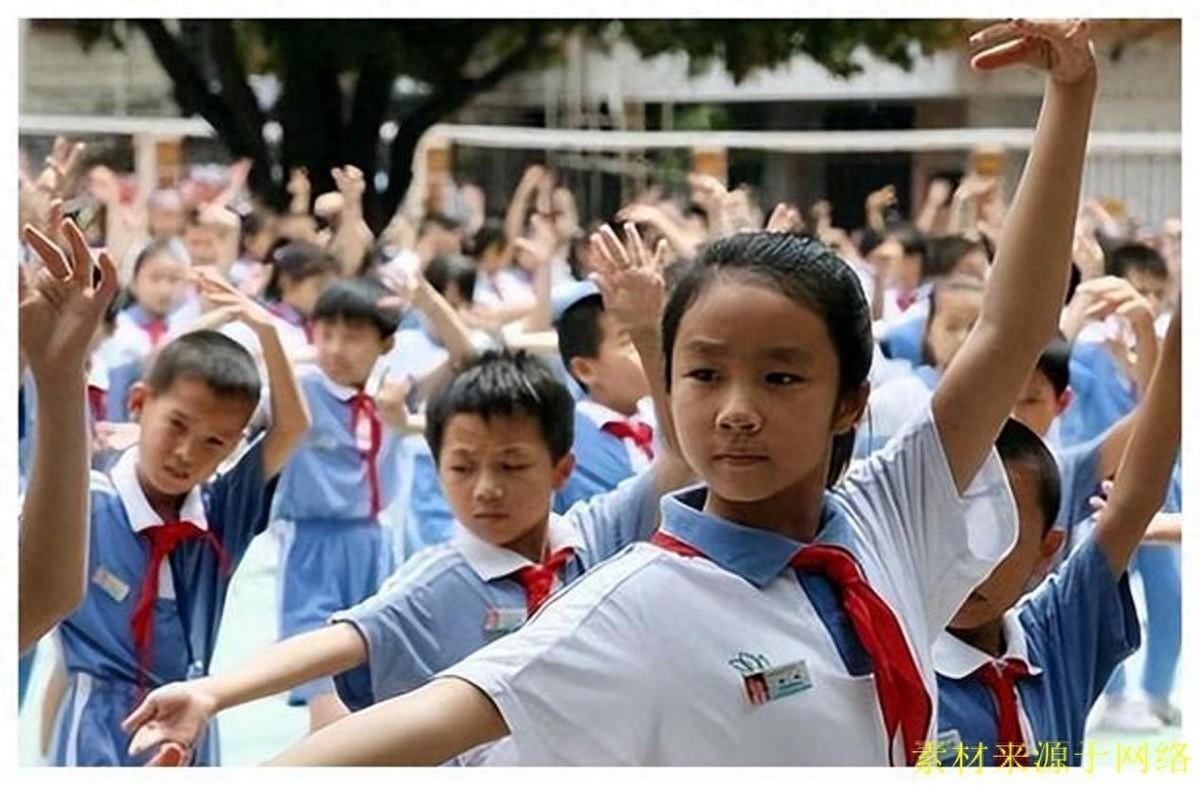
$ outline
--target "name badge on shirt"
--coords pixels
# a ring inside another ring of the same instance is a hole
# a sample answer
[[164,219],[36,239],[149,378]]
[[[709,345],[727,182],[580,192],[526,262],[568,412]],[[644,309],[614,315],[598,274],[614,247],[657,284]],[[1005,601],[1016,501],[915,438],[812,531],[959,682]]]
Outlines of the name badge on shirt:
[[101,588],[118,603],[123,602],[130,592],[130,587],[110,572],[105,567],[101,566],[96,571],[92,577],[92,582]]
[[493,607],[486,610],[484,622],[484,630],[488,635],[488,639],[493,640],[503,636],[515,630],[524,624],[527,618],[526,609],[521,607]]
[[807,690],[813,686],[805,661],[797,662],[748,673],[743,676],[743,682],[747,697],[753,705],[759,705]]
[[936,741],[937,745],[936,748],[939,759],[943,764],[958,759],[959,750],[962,748],[962,741],[960,733],[958,729],[952,728],[937,735]]

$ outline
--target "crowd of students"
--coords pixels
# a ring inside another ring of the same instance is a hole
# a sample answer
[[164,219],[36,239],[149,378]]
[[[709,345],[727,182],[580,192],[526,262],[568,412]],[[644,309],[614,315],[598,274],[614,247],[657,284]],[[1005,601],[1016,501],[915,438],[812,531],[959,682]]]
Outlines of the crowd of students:
[[[23,688],[36,641],[52,635],[58,676],[44,694],[46,760],[55,765],[220,764],[217,713],[275,693],[309,709],[311,734],[273,762],[287,764],[910,764],[981,748],[987,763],[1032,765],[1047,744],[1067,744],[1078,765],[1088,713],[1104,695],[1106,723],[1146,731],[1181,721],[1171,700],[1180,645],[1179,552],[1180,470],[1179,224],[1143,235],[1079,192],[1096,79],[1087,23],[1016,21],[987,27],[970,39],[976,69],[1031,65],[1048,74],[1033,147],[1010,205],[997,181],[972,173],[957,187],[936,179],[911,223],[892,212],[892,187],[866,196],[867,226],[838,228],[826,203],[813,208],[810,227],[789,204],[765,214],[747,190],[693,174],[685,202],[644,193],[607,223],[582,226],[571,194],[546,167],[529,167],[500,217],[490,219],[470,188],[442,197],[415,227],[399,216],[376,238],[362,218],[363,174],[350,166],[333,170],[338,192],[312,197],[305,172],[292,173],[289,210],[275,215],[249,202],[240,161],[219,193],[123,195],[115,174],[61,140],[40,175],[22,180],[20,637]],[[231,579],[254,537],[266,533],[279,545],[279,642],[235,669],[209,673]],[[1142,643],[1127,571],[1140,574],[1148,617],[1143,695],[1126,698],[1119,664]],[[64,218],[80,191],[104,209]]]

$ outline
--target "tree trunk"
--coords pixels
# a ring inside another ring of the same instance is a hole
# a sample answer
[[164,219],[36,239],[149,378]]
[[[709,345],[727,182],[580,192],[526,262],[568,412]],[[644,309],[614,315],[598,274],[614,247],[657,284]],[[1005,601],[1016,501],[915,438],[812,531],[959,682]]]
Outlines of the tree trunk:
[[364,218],[373,231],[379,232],[387,222],[379,195],[375,189],[373,176],[378,164],[379,150],[379,130],[388,111],[395,71],[381,58],[373,58],[368,62],[364,63],[359,73],[355,87],[350,119],[345,134],[345,154],[343,163],[351,164],[359,168],[367,179],[363,208]]

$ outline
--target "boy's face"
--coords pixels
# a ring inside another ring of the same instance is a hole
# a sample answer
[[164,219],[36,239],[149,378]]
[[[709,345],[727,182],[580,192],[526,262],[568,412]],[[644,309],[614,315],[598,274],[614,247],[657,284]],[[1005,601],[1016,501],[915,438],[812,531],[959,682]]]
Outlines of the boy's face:
[[936,311],[928,329],[927,341],[936,368],[945,369],[962,346],[978,318],[982,307],[982,293],[970,291],[943,291],[934,294],[938,299]]
[[138,464],[139,477],[149,490],[167,496],[181,496],[208,479],[236,447],[255,407],[249,401],[218,396],[208,384],[196,377],[179,377],[165,391],[155,392],[140,383],[131,390],[131,406],[138,414],[140,429]]
[[1164,313],[1167,302],[1167,293],[1169,282],[1168,277],[1160,276],[1142,269],[1133,268],[1127,270],[1124,277],[1141,295],[1147,299],[1156,315]]
[[392,338],[383,339],[378,329],[368,321],[336,320],[319,320],[314,326],[313,337],[317,352],[317,362],[322,371],[334,381],[344,386],[359,388],[365,383],[380,356],[391,348]]
[[476,414],[462,413],[451,416],[444,430],[439,462],[439,476],[449,504],[457,520],[477,537],[498,546],[508,545],[528,536],[547,523],[551,504],[551,494],[562,486],[574,467],[574,457],[569,453],[556,465],[535,418],[525,415],[482,417]]
[[596,358],[572,357],[572,372],[587,387],[590,398],[628,417],[636,412],[638,402],[649,394],[649,387],[640,358],[627,331],[622,329],[608,312],[599,312],[598,317],[601,339]]
[[1019,532],[1017,541],[1012,549],[985,580],[974,589],[948,626],[954,629],[972,629],[999,618],[1021,598],[1034,578],[1043,576],[1051,559],[1063,542],[1063,532],[1058,529],[1046,530],[1044,516],[1038,501],[1036,468],[1024,463],[1006,466],[1007,474],[1016,502],[1019,521]]
[[151,313],[160,316],[166,315],[182,296],[186,285],[186,270],[184,264],[165,254],[147,259],[142,265],[133,283],[134,294],[138,304]]
[[186,218],[181,204],[165,204],[163,205],[150,207],[148,211],[148,228],[151,236],[155,239],[164,239],[178,236],[184,233]]
[[1055,389],[1048,378],[1042,371],[1035,369],[1027,382],[1012,411],[1012,416],[1035,432],[1040,437],[1045,439],[1056,417],[1062,414],[1069,404],[1071,397],[1070,389],[1065,390],[1061,396],[1057,395]]

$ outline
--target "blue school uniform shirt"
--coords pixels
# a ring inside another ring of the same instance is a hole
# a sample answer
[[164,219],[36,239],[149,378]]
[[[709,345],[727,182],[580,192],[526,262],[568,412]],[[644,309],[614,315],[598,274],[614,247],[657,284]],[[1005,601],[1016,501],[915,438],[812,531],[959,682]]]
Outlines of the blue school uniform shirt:
[[[1088,538],[1067,560],[1061,569],[1004,616],[1006,655],[1026,664],[1030,676],[1017,680],[1018,710],[1025,742],[1032,747],[1030,761],[1037,761],[1040,744],[1066,745],[1066,765],[1080,766],[1088,714],[1116,666],[1140,646],[1140,627],[1126,572],[1114,577],[1107,557],[1094,538]],[[945,633],[934,644],[933,653],[937,670],[939,740],[946,745],[938,751],[953,762],[961,742],[968,761],[979,744],[984,744],[983,765],[993,765],[999,724],[994,699],[989,689],[971,673],[994,658]]]
[[[163,523],[147,501],[136,476],[138,447],[127,449],[108,474],[92,471],[90,499],[90,532],[87,593],[81,605],[58,626],[63,661],[71,679],[56,725],[53,761],[60,765],[134,765],[125,751],[130,738],[119,727],[120,719],[135,706],[138,695],[139,670],[130,625],[149,557],[149,544],[139,531]],[[254,536],[265,529],[275,481],[264,476],[262,439],[257,439],[231,468],[187,494],[180,516],[215,534],[229,560],[226,565],[206,540],[182,542],[162,564],[155,607],[151,661],[144,682],[147,689],[208,673],[231,576]],[[199,763],[215,763],[215,749],[205,748],[198,752]]]
[[640,403],[638,413],[631,418],[627,418],[589,399],[578,402],[574,415],[574,439],[572,449],[576,463],[571,475],[555,495],[553,510],[561,515],[578,502],[613,489],[623,480],[649,467],[651,460],[627,441],[602,430],[604,423],[611,420],[633,420],[655,426],[655,444],[659,445],[656,424],[653,416],[652,405],[648,399]]
[[890,359],[907,361],[914,366],[920,365],[924,362],[922,354],[922,347],[927,317],[927,312],[923,312],[900,322],[890,329],[881,341],[884,353]]
[[1086,441],[1100,434],[1136,407],[1137,401],[1135,385],[1117,364],[1105,344],[1096,341],[1076,340],[1072,346],[1069,368],[1072,389],[1075,394],[1074,402],[1060,418],[1060,442],[1067,447]]
[[[525,593],[513,573],[530,563],[515,552],[490,544],[458,524],[453,541],[420,552],[403,565],[370,600],[336,615],[333,620],[352,624],[367,644],[367,663],[334,677],[338,695],[354,711],[413,689],[476,650],[525,622]],[[655,528],[658,503],[654,474],[647,472],[622,484],[618,489],[571,508],[564,516],[551,515],[547,530],[550,552],[569,545],[574,553],[559,572],[557,586],[571,583],[592,567],[634,542],[648,539]]]
[[[288,462],[280,479],[275,517],[292,521],[366,519],[370,514],[370,495],[366,465],[358,448],[352,426],[351,400],[358,390],[336,383],[317,367],[308,367],[297,375],[309,408],[312,424]],[[383,424],[381,446],[376,465],[379,478],[381,509],[386,508],[396,493],[399,476],[400,439],[394,431]]]

